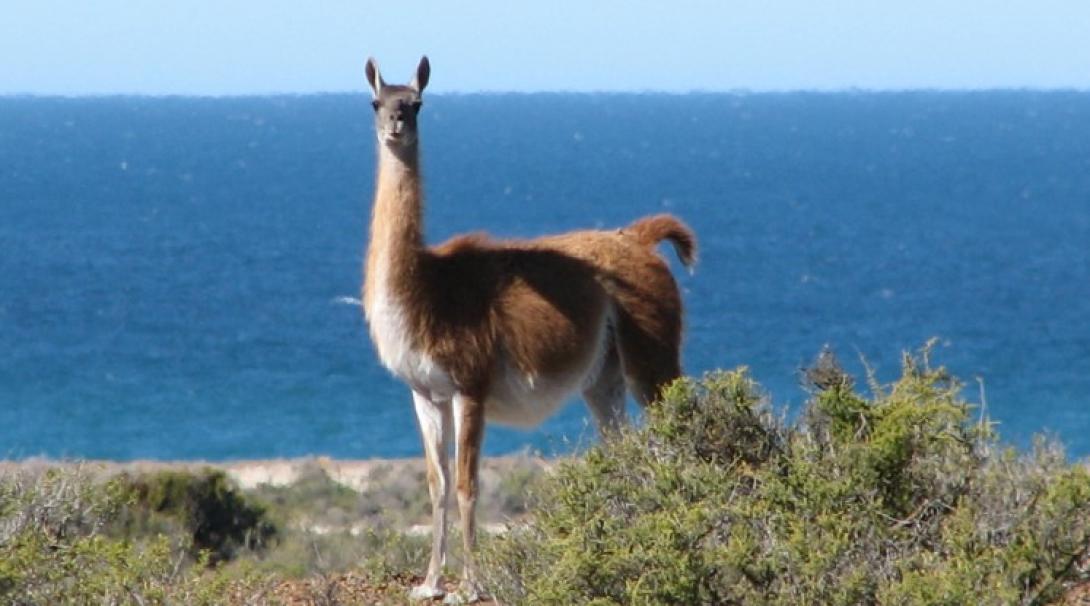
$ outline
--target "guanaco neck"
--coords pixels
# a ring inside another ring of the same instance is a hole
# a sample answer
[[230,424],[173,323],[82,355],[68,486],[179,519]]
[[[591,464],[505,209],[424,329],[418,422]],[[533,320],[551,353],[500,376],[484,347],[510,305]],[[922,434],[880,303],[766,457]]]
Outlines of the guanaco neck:
[[365,310],[370,318],[373,303],[380,289],[386,289],[386,295],[397,297],[412,289],[412,281],[419,278],[420,262],[425,252],[422,230],[422,189],[419,166],[418,142],[395,150],[381,141],[378,146],[378,162],[375,197],[373,206],[366,266],[364,297]]

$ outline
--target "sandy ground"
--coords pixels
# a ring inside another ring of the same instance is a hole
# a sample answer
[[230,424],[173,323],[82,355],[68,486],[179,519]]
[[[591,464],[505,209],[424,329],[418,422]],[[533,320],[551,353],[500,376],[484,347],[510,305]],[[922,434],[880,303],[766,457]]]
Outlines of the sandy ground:
[[[88,471],[110,475],[125,472],[135,473],[165,470],[199,470],[208,468],[221,469],[244,490],[251,490],[262,485],[287,486],[298,480],[304,472],[317,466],[336,482],[358,492],[366,490],[373,481],[408,473],[415,474],[424,472],[423,458],[349,460],[318,456],[287,459],[265,459],[226,461],[179,461],[137,460],[129,461],[81,460],[77,461],[42,458],[31,458],[20,460],[0,460],[0,472],[25,471],[33,472],[60,465],[81,465]],[[482,459],[480,475],[483,483],[492,480],[518,465],[528,463],[548,470],[553,461],[529,455],[511,455],[499,457],[487,457]]]
[[[348,460],[319,456],[301,458],[222,461],[180,461],[136,460],[123,462],[100,460],[62,460],[46,458],[31,458],[20,460],[0,460],[0,474],[17,472],[35,474],[52,467],[79,465],[85,472],[106,477],[121,473],[137,474],[169,470],[194,472],[209,468],[221,470],[245,492],[265,486],[280,487],[291,486],[307,474],[313,474],[317,467],[333,481],[363,495],[371,487],[389,491],[393,485],[400,484],[402,490],[417,491],[426,499],[425,466],[422,458]],[[480,531],[494,534],[506,531],[509,512],[503,511],[498,494],[501,481],[519,469],[547,470],[555,464],[554,460],[523,454],[482,458],[480,474],[481,495],[478,510],[478,522]],[[306,530],[320,535],[347,530],[354,536],[369,527],[363,522],[350,527],[330,526],[319,523],[308,525]],[[428,535],[431,531],[430,519],[422,518],[415,523],[411,521],[402,529],[405,534],[417,536]]]

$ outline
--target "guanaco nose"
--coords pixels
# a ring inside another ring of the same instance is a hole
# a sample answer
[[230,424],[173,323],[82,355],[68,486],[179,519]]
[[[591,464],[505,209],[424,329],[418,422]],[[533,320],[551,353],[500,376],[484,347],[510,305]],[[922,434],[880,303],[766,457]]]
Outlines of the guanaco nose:
[[403,130],[405,122],[404,113],[402,110],[399,110],[390,116],[393,123],[394,132],[399,133]]

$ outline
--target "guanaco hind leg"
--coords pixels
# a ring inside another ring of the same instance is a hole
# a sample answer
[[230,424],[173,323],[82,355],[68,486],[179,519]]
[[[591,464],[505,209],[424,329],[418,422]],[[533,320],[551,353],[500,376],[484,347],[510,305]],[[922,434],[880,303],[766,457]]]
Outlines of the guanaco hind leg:
[[582,393],[601,437],[605,438],[619,430],[626,422],[625,402],[626,398],[626,387],[619,354],[616,343],[611,339],[605,353],[600,370],[592,383]]

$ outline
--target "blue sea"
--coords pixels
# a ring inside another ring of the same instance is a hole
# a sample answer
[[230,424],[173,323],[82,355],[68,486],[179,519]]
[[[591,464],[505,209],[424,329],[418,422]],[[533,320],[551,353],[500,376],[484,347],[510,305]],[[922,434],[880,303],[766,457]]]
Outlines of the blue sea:
[[[898,376],[901,353],[938,337],[934,358],[966,381],[966,398],[985,402],[1005,441],[1025,446],[1038,431],[1057,434],[1076,458],[1090,455],[1090,92],[587,95],[436,95],[427,97],[421,120],[429,241],[479,229],[501,236],[527,236],[586,227],[617,227],[647,213],[672,212],[688,221],[698,234],[702,260],[691,276],[672,259],[688,310],[684,365],[689,374],[747,364],[777,406],[795,410],[806,398],[797,374],[828,343],[851,371],[862,374],[865,360],[883,382]],[[0,98],[0,457],[230,459],[320,454],[350,458],[416,456],[422,452],[407,390],[378,366],[358,304],[375,163],[369,98],[361,94],[225,98]],[[490,429],[485,446],[490,455],[525,449],[563,453],[595,439],[583,405],[574,403],[535,431]]]

